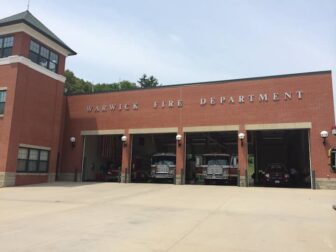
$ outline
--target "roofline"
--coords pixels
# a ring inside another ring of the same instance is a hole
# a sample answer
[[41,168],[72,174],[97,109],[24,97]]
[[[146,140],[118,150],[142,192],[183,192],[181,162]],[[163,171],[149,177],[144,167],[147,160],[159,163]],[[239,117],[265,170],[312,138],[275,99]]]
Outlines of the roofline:
[[11,25],[16,24],[23,23],[27,25],[45,36],[46,37],[56,43],[60,46],[69,51],[70,52],[69,56],[77,55],[77,53],[65,44],[60,42],[38,28],[25,20],[21,19],[20,20],[16,20],[3,23],[0,23],[0,27],[8,26]]
[[65,96],[74,96],[95,95],[108,93],[125,92],[139,91],[146,90],[159,89],[168,88],[172,88],[181,86],[181,87],[185,86],[198,85],[212,85],[243,81],[260,80],[279,78],[295,77],[299,76],[316,75],[326,74],[330,74],[333,72],[330,70],[322,70],[324,71],[319,71],[307,72],[297,73],[278,75],[263,76],[257,77],[253,77],[234,79],[222,80],[212,81],[198,82],[188,83],[167,85],[147,88],[138,88],[122,90],[104,91],[92,93],[83,93],[69,94],[65,94]]

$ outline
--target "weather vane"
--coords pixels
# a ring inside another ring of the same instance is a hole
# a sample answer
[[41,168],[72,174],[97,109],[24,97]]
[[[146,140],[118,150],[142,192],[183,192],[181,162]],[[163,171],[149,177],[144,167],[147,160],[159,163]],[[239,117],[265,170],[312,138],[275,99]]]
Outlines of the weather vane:
[[29,11],[30,1],[31,0],[27,0],[27,11]]

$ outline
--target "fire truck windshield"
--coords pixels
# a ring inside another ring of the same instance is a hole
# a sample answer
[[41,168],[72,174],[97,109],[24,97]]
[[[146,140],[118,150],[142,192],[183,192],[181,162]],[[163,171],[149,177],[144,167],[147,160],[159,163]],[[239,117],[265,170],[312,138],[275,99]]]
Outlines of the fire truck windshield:
[[176,161],[176,157],[174,156],[156,156],[152,158],[152,165],[175,165]]
[[214,156],[210,157],[205,157],[205,164],[208,165],[229,165],[230,161],[230,158],[228,157],[219,156],[215,157]]

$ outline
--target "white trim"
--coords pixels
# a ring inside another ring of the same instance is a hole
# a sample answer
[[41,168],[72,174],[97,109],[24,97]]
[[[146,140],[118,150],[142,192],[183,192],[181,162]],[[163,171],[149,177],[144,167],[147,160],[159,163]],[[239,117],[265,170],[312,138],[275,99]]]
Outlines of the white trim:
[[121,129],[114,129],[110,130],[85,130],[81,131],[81,135],[83,136],[98,135],[121,135],[125,134],[125,130]]
[[222,125],[218,126],[199,126],[187,127],[183,127],[183,132],[213,132],[230,131],[238,131],[239,129],[239,125]]
[[297,122],[293,123],[286,123],[268,124],[249,124],[245,125],[245,130],[269,130],[294,129],[311,129],[312,127],[312,123],[310,122]]
[[64,83],[66,79],[63,75],[60,75],[49,70],[41,66],[22,56],[15,55],[10,57],[2,58],[0,60],[0,65],[5,65],[9,64],[20,63],[26,66],[43,74],[49,77]]
[[59,45],[31,27],[24,23],[18,23],[20,24],[15,24],[7,26],[1,27],[0,30],[0,35],[5,35],[13,33],[22,32],[23,32],[38,40],[39,41],[52,49],[65,56],[68,56],[72,53]]
[[4,91],[8,90],[7,87],[0,87],[0,91]]
[[169,128],[141,128],[129,129],[129,134],[147,134],[164,133],[176,133],[178,132],[178,128],[176,127],[173,127]]
[[49,173],[48,172],[44,173],[32,172],[17,172],[16,175],[21,176],[49,176]]
[[19,147],[28,148],[30,148],[37,149],[50,151],[52,149],[49,147],[39,146],[35,145],[23,144],[19,144]]

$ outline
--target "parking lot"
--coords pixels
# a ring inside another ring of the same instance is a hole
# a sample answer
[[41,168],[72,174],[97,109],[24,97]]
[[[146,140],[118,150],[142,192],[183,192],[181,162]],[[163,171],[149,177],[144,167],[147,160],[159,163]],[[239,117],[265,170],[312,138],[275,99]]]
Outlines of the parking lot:
[[336,212],[332,208],[332,204],[336,204],[336,191],[326,190],[271,188],[242,188],[231,186],[219,186],[151,184],[85,183],[58,183],[9,188],[0,188],[0,251],[207,251],[336,251]]

